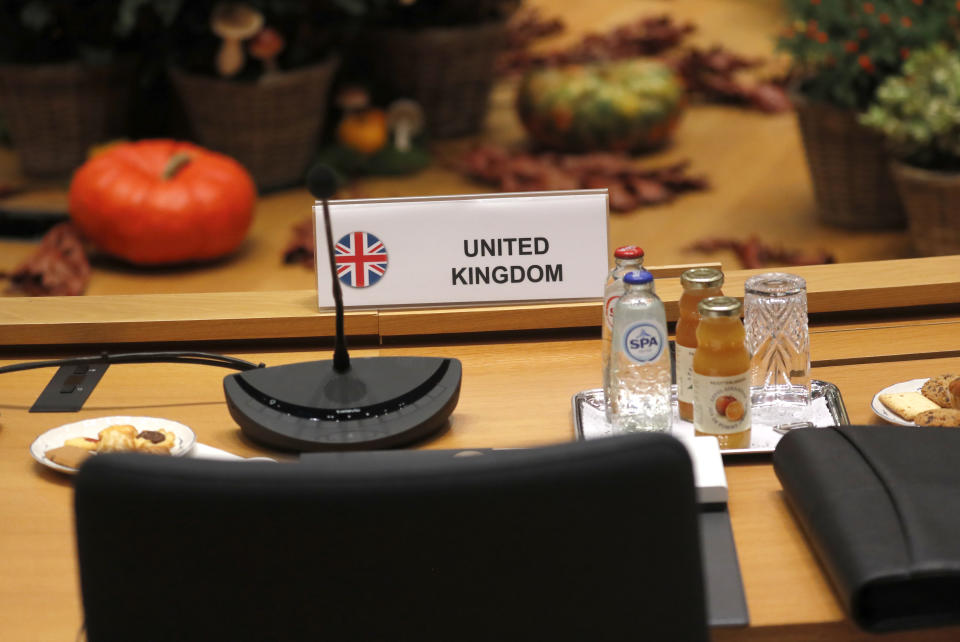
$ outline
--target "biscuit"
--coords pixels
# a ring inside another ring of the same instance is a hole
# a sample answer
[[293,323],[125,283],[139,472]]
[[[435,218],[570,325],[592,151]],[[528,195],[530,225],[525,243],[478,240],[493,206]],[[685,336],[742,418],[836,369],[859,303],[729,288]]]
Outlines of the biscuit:
[[917,414],[914,420],[917,426],[960,427],[960,410],[940,408],[942,409],[928,410]]
[[80,447],[69,445],[58,447],[46,451],[45,456],[52,461],[63,466],[71,468],[79,468],[82,463],[94,453],[91,450]]
[[922,394],[942,408],[946,408],[950,407],[950,400],[948,394],[948,385],[958,376],[953,374],[942,374],[930,378],[924,384],[921,389]]
[[948,385],[948,396],[950,400],[950,406],[951,408],[960,410],[960,376]]
[[879,395],[879,399],[884,406],[902,418],[908,421],[912,421],[917,414],[922,412],[941,408],[936,403],[930,400],[919,392],[911,391],[912,392],[890,393]]

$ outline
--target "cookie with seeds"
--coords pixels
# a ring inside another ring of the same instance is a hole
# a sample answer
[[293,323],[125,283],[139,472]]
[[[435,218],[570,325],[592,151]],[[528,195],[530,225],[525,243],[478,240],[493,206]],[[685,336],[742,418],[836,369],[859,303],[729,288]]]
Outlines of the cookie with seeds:
[[943,408],[950,408],[950,401],[948,387],[953,380],[959,378],[954,374],[942,374],[930,378],[921,389],[923,395]]
[[914,421],[917,426],[960,427],[960,410],[945,408],[924,411],[916,415]]

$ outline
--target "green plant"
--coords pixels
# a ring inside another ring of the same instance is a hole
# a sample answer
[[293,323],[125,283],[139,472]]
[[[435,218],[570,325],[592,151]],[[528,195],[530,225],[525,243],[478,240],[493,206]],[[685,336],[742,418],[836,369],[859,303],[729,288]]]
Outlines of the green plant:
[[861,123],[882,133],[890,144],[892,152],[909,164],[929,169],[952,171],[960,171],[960,55],[939,43],[928,49],[915,52],[903,66],[902,74],[888,78],[878,88],[874,102],[860,119]]
[[779,47],[792,57],[799,91],[811,98],[858,110],[866,109],[880,83],[887,77],[897,73],[914,50],[928,47],[936,42],[957,43],[960,23],[960,5],[954,0],[785,0],[790,22],[778,42]]

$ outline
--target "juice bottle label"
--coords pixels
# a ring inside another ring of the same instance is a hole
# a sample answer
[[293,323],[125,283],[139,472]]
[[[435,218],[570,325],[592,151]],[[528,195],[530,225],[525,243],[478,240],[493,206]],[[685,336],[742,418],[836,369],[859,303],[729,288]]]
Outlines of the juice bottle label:
[[694,373],[694,429],[702,433],[721,435],[741,432],[751,427],[750,397],[750,380],[748,371],[734,376],[710,376]]
[[666,330],[663,324],[655,321],[646,320],[631,324],[623,334],[623,343],[621,347],[625,355],[635,363],[654,363],[663,356],[667,342]]
[[676,344],[675,348],[678,400],[683,402],[690,403],[694,403],[693,384],[693,360],[696,348],[687,347]]

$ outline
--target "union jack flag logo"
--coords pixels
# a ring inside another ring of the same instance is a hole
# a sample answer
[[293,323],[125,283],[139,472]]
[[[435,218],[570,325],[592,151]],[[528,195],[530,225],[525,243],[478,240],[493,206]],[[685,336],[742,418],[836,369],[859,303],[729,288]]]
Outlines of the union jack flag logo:
[[335,262],[337,266],[337,275],[341,282],[350,287],[363,288],[376,284],[382,277],[386,271],[388,262],[386,247],[376,236],[367,232],[355,231],[341,237],[335,246]]

